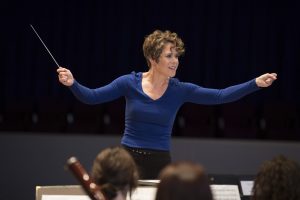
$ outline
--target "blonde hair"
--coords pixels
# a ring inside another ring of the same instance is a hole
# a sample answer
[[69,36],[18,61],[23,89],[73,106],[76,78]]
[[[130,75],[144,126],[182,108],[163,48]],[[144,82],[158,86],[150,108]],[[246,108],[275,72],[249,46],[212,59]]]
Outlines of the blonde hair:
[[171,32],[168,30],[164,31],[164,32],[160,30],[155,30],[154,32],[147,36],[145,38],[143,45],[143,50],[144,56],[146,59],[148,66],[151,67],[150,60],[148,59],[152,59],[158,62],[160,56],[163,50],[163,49],[167,43],[172,43],[178,54],[178,56],[180,56],[185,52],[184,45],[184,44],[180,37],[175,32]]

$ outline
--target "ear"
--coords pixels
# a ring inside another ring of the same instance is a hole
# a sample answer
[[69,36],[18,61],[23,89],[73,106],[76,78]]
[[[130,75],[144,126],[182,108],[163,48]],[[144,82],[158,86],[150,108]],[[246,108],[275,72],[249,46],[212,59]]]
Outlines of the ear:
[[153,66],[157,65],[157,64],[156,60],[155,60],[151,58],[149,58],[149,59],[151,66]]

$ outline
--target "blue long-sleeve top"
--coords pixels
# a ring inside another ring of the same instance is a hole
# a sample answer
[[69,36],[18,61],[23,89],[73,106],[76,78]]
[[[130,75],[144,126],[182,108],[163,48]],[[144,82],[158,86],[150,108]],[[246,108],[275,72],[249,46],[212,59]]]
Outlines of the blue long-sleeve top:
[[127,146],[132,147],[170,151],[170,140],[173,124],[178,110],[183,103],[188,102],[200,104],[211,105],[220,104],[234,101],[239,99],[246,95],[260,89],[254,79],[247,82],[222,89],[215,89],[205,88],[191,83],[181,82],[175,78],[170,78],[168,86],[164,94],[159,99],[153,100],[147,94],[143,92],[142,85],[142,72],[133,73],[119,77],[109,84],[95,89],[88,88],[80,84],[75,80],[73,85],[70,88],[74,95],[82,102],[88,104],[98,104],[114,100],[120,97],[124,96],[126,100],[125,121],[125,128],[121,143]]

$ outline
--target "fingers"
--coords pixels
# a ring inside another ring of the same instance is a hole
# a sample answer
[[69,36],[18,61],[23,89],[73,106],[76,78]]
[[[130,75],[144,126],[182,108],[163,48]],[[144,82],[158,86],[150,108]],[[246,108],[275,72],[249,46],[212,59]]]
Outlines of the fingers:
[[70,70],[67,69],[62,67],[59,67],[57,70],[58,73],[62,72],[66,72]]
[[59,80],[64,81],[62,82],[66,82],[68,80],[68,76],[64,75],[59,75]]
[[57,70],[59,82],[60,82],[64,85],[66,86],[70,86],[74,83],[74,79],[72,74],[71,71],[66,68],[62,67],[59,67]]
[[277,77],[277,73],[271,73],[271,75],[275,76],[276,77]]
[[266,78],[266,83],[269,84],[270,84],[274,81],[270,78],[268,78],[267,80]]
[[277,74],[275,73],[268,73],[270,79],[271,78],[274,80],[278,79],[277,78]]
[[277,79],[277,74],[275,73],[267,73],[263,75],[262,78],[267,82],[273,81]]
[[277,74],[275,73],[267,73],[266,76],[265,82],[269,85],[271,85],[273,82],[274,81],[277,79]]
[[256,84],[260,87],[267,87],[271,85],[272,85],[272,84],[277,78],[277,74],[275,73],[267,73],[265,74],[264,74],[260,76],[256,79]]
[[65,78],[64,79],[68,78],[69,74],[70,76],[70,71],[68,69],[61,67],[60,66],[57,70],[59,78],[61,79]]
[[61,78],[62,77],[67,77],[71,74],[68,72],[61,72],[57,75]]

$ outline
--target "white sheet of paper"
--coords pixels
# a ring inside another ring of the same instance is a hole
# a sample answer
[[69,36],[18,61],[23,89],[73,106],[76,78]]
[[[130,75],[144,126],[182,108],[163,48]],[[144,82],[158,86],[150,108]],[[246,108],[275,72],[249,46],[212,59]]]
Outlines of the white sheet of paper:
[[[129,200],[154,200],[155,198],[157,188],[156,187],[152,187],[148,186],[150,187],[138,187],[132,194],[131,199],[128,194],[127,198]],[[42,195],[42,196],[41,200],[92,200],[86,195]]]
[[[133,193],[131,197],[131,200],[154,200],[156,195],[157,188],[155,187],[138,187]],[[130,200],[129,196],[127,196],[127,200]]]
[[42,195],[42,199],[40,200],[92,200],[88,197],[90,196],[84,195]]
[[254,181],[240,181],[243,195],[246,196],[251,196],[252,194],[252,189],[254,185]]
[[214,200],[241,200],[238,187],[237,185],[210,185]]

